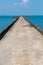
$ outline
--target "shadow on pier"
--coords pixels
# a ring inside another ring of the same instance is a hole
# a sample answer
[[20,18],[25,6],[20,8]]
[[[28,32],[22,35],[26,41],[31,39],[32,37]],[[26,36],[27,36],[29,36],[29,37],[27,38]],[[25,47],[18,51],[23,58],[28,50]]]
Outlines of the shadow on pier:
[[19,18],[19,16],[15,21],[4,30],[0,33],[0,41],[4,36],[14,24]]

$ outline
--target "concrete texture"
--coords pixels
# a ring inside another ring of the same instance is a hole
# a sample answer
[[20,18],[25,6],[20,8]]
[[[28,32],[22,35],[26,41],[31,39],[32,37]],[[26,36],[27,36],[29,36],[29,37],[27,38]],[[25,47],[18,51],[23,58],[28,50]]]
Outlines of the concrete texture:
[[0,65],[43,65],[43,37],[34,27],[29,24],[31,23],[29,23],[22,17],[19,18],[19,19],[11,28],[2,39],[0,42]]

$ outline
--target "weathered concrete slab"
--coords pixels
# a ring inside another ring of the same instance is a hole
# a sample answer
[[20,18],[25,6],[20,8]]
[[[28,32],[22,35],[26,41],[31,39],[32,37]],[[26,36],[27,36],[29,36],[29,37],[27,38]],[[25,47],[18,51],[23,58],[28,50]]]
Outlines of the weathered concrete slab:
[[35,28],[30,25],[30,23],[29,23],[22,17],[19,18],[19,19],[12,27],[3,38],[0,42],[0,65],[43,65],[43,37]]

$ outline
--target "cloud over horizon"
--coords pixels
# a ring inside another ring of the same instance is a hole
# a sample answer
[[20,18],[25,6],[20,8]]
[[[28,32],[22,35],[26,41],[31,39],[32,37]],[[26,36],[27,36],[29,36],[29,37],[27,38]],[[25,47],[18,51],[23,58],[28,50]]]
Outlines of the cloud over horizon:
[[24,5],[30,0],[22,0],[19,2],[14,2],[13,4],[14,6],[19,5]]
[[[43,0],[0,0],[0,15],[43,15]],[[37,6],[36,4],[37,2]]]
[[23,0],[18,4],[23,5],[21,4],[25,4],[30,0]]

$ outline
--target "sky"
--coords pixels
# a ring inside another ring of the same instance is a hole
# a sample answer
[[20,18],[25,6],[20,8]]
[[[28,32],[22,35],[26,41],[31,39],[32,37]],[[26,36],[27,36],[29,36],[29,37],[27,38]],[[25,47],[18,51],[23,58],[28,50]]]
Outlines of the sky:
[[43,0],[0,0],[0,15],[43,15]]

